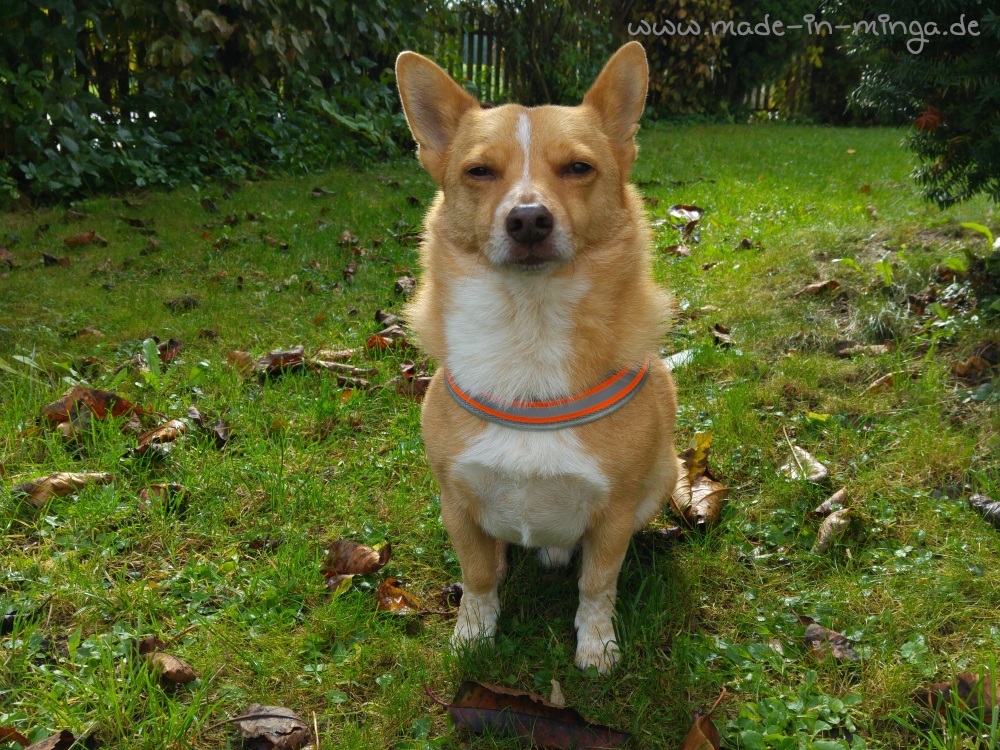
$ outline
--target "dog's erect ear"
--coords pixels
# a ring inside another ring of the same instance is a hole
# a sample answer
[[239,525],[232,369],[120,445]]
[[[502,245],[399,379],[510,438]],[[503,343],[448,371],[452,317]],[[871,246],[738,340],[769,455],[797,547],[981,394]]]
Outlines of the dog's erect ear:
[[615,146],[630,143],[638,129],[638,123],[644,107],[648,83],[648,67],[644,50],[639,42],[633,41],[622,46],[611,58],[585,96],[583,103],[594,108],[600,116],[605,131]]
[[411,131],[418,144],[418,155],[421,162],[439,184],[443,175],[444,158],[463,114],[469,109],[477,106],[476,100],[451,79],[446,72],[430,60],[414,52],[404,51],[398,57],[396,63],[396,77],[405,116]]

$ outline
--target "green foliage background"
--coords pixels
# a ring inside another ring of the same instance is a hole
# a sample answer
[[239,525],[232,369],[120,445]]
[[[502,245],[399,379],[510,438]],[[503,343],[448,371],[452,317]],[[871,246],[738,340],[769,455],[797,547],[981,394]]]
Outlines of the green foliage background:
[[854,50],[870,56],[861,83],[852,96],[857,108],[877,111],[883,118],[915,125],[906,140],[920,162],[915,175],[926,197],[945,207],[981,193],[1000,203],[1000,20],[995,3],[970,0],[846,0],[833,6],[841,13],[856,19],[876,20],[885,13],[893,20],[919,21],[926,28],[931,22],[944,32],[963,19],[966,26],[972,21],[978,22],[979,36],[952,34],[933,36],[918,54],[907,48],[908,35],[865,34],[854,37]]
[[59,198],[97,190],[161,185],[170,187],[202,179],[211,174],[238,180],[277,162],[287,171],[322,168],[334,161],[390,151],[405,129],[391,85],[391,65],[401,48],[423,46],[434,21],[434,6],[412,3],[275,0],[170,0],[159,4],[132,0],[30,0],[0,3],[0,188],[13,197],[20,191]]

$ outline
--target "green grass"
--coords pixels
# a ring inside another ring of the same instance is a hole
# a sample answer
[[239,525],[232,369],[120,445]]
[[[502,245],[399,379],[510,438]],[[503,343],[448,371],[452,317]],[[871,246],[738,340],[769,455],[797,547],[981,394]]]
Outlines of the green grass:
[[[117,480],[36,509],[0,494],[0,613],[18,612],[13,632],[0,637],[0,721],[36,739],[63,727],[126,748],[239,747],[231,726],[203,730],[255,702],[287,706],[318,727],[322,747],[517,747],[516,741],[465,736],[424,696],[425,685],[444,698],[466,677],[547,693],[551,677],[559,680],[569,704],[595,719],[632,732],[634,747],[677,747],[692,718],[728,689],[716,718],[728,747],[824,747],[837,736],[815,720],[852,724],[870,748],[990,747],[955,720],[929,725],[909,700],[915,687],[991,664],[1000,646],[1000,535],[964,504],[971,491],[1000,496],[995,396],[956,381],[949,366],[997,331],[965,309],[919,318],[907,310],[905,296],[925,288],[945,258],[986,250],[981,238],[958,228],[963,220],[998,226],[997,210],[979,202],[942,212],[919,201],[899,132],[778,126],[645,128],[635,176],[661,218],[672,203],[695,203],[706,210],[691,258],[657,255],[656,272],[687,313],[711,304],[720,310],[679,317],[663,353],[693,348],[694,360],[677,371],[680,445],[698,431],[713,432],[713,471],[734,489],[719,526],[666,546],[638,537],[621,573],[619,606],[626,653],[616,673],[605,679],[574,668],[575,574],[543,575],[533,556],[515,550],[495,650],[453,656],[445,649],[453,617],[398,617],[375,611],[376,574],[331,600],[320,571],[326,543],[339,538],[394,545],[386,570],[436,610],[438,592],[461,575],[439,517],[438,491],[421,450],[418,405],[391,389],[345,394],[328,374],[292,374],[262,385],[239,377],[225,362],[230,349],[358,347],[377,329],[373,312],[401,308],[392,281],[417,263],[416,247],[392,237],[420,221],[434,188],[412,158],[360,172],[341,169],[317,177],[246,184],[225,199],[222,185],[145,196],[135,210],[110,197],[77,204],[87,218],[68,221],[62,208],[4,215],[0,237],[21,263],[0,284],[0,474],[5,487],[59,470],[110,471]],[[69,387],[78,357],[97,356],[100,372],[86,381],[174,418],[193,403],[212,416],[226,411],[234,436],[225,451],[193,432],[160,464],[122,458],[134,439],[100,422],[75,445],[34,426],[43,408]],[[197,670],[200,680],[176,691],[162,689],[128,654],[132,637],[157,633]],[[817,525],[806,513],[842,485],[855,509],[852,529],[826,556],[810,552]],[[857,666],[811,659],[796,613],[846,634],[864,658]],[[153,335],[183,340],[185,348],[158,383],[116,368]],[[786,434],[830,467],[831,478],[819,486],[779,476]],[[192,491],[187,510],[140,509],[136,493],[152,481],[179,481]],[[832,347],[839,340],[894,344],[890,354],[835,360]],[[347,229],[365,250],[352,285],[341,278],[351,252],[336,240]],[[359,356],[379,368],[378,383],[395,376],[406,353]],[[67,251],[60,237],[94,228],[110,242]],[[816,297],[792,298],[807,282],[835,276],[842,288]],[[156,252],[120,216],[145,218],[161,243]],[[163,301],[187,294],[201,298],[199,308],[171,313]],[[711,340],[715,322],[730,327],[735,346],[723,350]],[[866,386],[888,372],[903,372],[890,388],[865,395]],[[70,267],[41,267],[42,251],[71,258]],[[894,287],[885,291],[875,263],[891,261]],[[658,229],[657,248],[676,243],[676,231]],[[87,325],[102,330],[103,339],[72,336]],[[208,195],[221,209],[210,216],[198,202]],[[760,745],[751,733],[767,726],[773,737]],[[745,236],[764,250],[734,249]],[[315,185],[337,194],[311,199]]]

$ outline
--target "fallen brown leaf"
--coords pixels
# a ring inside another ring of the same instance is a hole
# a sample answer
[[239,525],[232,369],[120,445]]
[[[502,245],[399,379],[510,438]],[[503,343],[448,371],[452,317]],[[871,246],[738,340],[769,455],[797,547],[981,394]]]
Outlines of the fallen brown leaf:
[[103,419],[110,415],[115,418],[134,413],[142,414],[146,412],[120,396],[110,392],[98,390],[83,386],[74,386],[67,391],[62,398],[44,407],[43,412],[44,417],[53,425],[69,420],[74,405],[80,402],[85,403],[95,418]]
[[851,522],[849,508],[843,508],[829,514],[823,521],[818,531],[812,550],[816,553],[821,554],[826,552],[832,543],[842,537],[849,527]]
[[413,295],[416,285],[416,280],[411,276],[403,276],[396,279],[394,286],[394,290],[397,294],[401,294],[405,300]]
[[252,741],[247,743],[256,750],[296,750],[306,745],[313,737],[308,725],[291,710],[283,707],[261,705],[256,703],[250,705],[242,714],[228,721],[234,725],[245,740]]
[[814,296],[826,291],[831,291],[841,287],[840,282],[834,279],[827,279],[807,285],[793,295],[796,298],[805,295]]
[[977,493],[970,496],[968,500],[969,507],[981,513],[987,522],[1000,529],[1000,501],[995,501],[990,497],[984,494]]
[[733,342],[730,333],[730,329],[720,324],[715,324],[712,329],[713,337],[716,343],[724,347],[732,346]]
[[671,506],[688,524],[698,527],[704,527],[718,521],[723,503],[730,490],[715,479],[708,465],[708,459],[712,438],[711,433],[697,433],[693,438],[689,447],[680,455],[679,459],[683,470],[670,497]]
[[77,739],[71,731],[63,730],[58,733],[35,743],[29,746],[26,750],[69,750],[73,747],[76,747]]
[[444,587],[439,597],[439,601],[445,609],[459,607],[464,591],[463,586],[461,582],[455,582]]
[[343,362],[352,358],[362,351],[361,349],[334,350],[328,349],[321,349],[315,353],[315,358],[327,362]]
[[173,419],[139,435],[137,447],[131,451],[132,455],[143,455],[159,446],[164,446],[175,441],[187,431],[187,424],[179,419]]
[[798,446],[792,445],[790,453],[779,470],[783,474],[792,479],[806,479],[812,482],[819,482],[829,474],[828,468],[815,459],[809,452]]
[[357,268],[357,262],[354,260],[350,260],[345,266],[343,270],[343,277],[346,282],[353,282]]
[[882,344],[870,345],[864,345],[849,341],[840,341],[835,344],[834,353],[837,358],[847,358],[856,355],[861,355],[865,354],[878,355],[889,353],[892,349],[887,345]]
[[684,244],[674,244],[664,248],[665,253],[681,257],[689,257],[691,253],[690,249]]
[[192,667],[184,660],[165,652],[167,644],[154,636],[148,636],[137,643],[137,650],[149,669],[157,675],[162,683],[170,685],[186,684],[198,678]]
[[693,724],[679,750],[720,750],[721,744],[721,737],[710,718],[727,692],[724,687],[722,692],[712,707],[703,715],[696,715]]
[[43,253],[42,256],[44,266],[48,267],[57,266],[68,267],[71,263],[70,257],[57,257],[47,253]]
[[876,392],[884,388],[894,386],[894,377],[903,373],[899,372],[896,372],[894,373],[889,373],[880,377],[874,381],[865,389],[864,393],[865,395]]
[[860,658],[843,635],[835,631],[822,627],[811,618],[799,616],[800,623],[807,625],[804,639],[807,646],[809,646],[815,659],[822,660],[832,655],[835,660],[840,661],[859,662]]
[[95,229],[88,232],[75,234],[64,238],[64,243],[71,248],[77,248],[92,243],[97,235]]
[[14,487],[11,493],[15,499],[23,499],[35,507],[41,507],[52,498],[69,495],[90,484],[106,484],[112,482],[113,476],[109,473],[77,472],[60,472],[48,476],[24,482]]
[[391,545],[388,541],[378,550],[366,545],[347,540],[339,540],[331,544],[323,568],[324,575],[367,575],[377,572],[391,559]]
[[14,742],[21,745],[24,747],[28,747],[30,743],[29,739],[12,727],[0,727],[0,741],[5,742]]
[[971,712],[976,712],[983,708],[987,709],[985,720],[989,721],[989,709],[996,705],[1000,692],[995,681],[982,678],[977,673],[965,672],[956,675],[954,681],[934,683],[928,688],[919,690],[913,694],[913,700],[919,705],[944,715],[949,705]]
[[571,749],[607,748],[621,745],[631,737],[628,733],[591,722],[574,709],[552,705],[540,696],[467,680],[459,687],[451,704],[445,704],[427,690],[428,695],[438,704],[447,708],[455,725],[476,733],[488,731],[504,737],[515,737],[529,741],[542,748]]
[[194,309],[200,306],[200,301],[197,297],[191,296],[183,296],[164,301],[164,305],[175,312],[182,312]]
[[824,518],[828,516],[833,512],[842,509],[846,504],[846,489],[842,488],[838,490],[826,500],[810,512],[811,516]]
[[673,217],[681,220],[687,223],[699,221],[702,217],[704,212],[702,208],[692,205],[676,204],[668,208],[668,214]]
[[377,609],[398,614],[409,614],[419,612],[424,609],[416,598],[400,587],[398,579],[392,578],[386,578],[379,586],[376,593],[377,597]]
[[192,405],[187,412],[187,418],[195,424],[202,430],[210,433],[215,440],[216,448],[221,449],[227,444],[231,433],[231,426],[221,417],[213,423],[208,422],[196,407]]
[[958,378],[969,384],[975,384],[980,382],[989,378],[991,363],[983,357],[973,355],[968,357],[963,360],[956,360],[951,363],[951,371]]

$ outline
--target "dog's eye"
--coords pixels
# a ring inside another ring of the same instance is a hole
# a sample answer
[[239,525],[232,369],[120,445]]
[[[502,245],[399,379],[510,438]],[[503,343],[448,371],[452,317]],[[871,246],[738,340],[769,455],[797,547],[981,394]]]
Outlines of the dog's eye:
[[571,164],[565,170],[567,174],[578,176],[585,175],[593,171],[593,167],[587,163],[578,161]]
[[466,170],[466,174],[476,179],[481,179],[493,177],[493,173],[489,168],[482,166],[476,166]]

